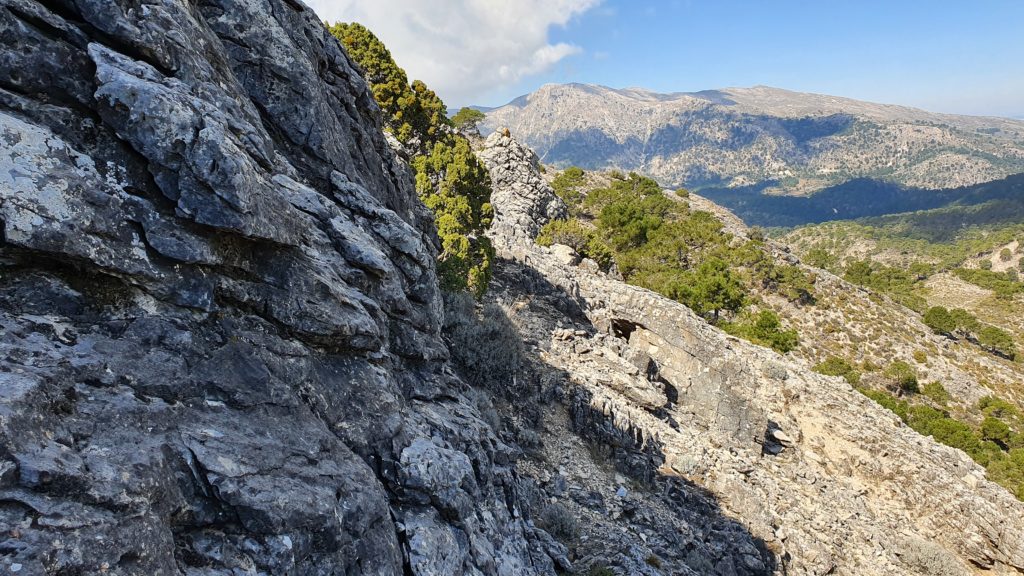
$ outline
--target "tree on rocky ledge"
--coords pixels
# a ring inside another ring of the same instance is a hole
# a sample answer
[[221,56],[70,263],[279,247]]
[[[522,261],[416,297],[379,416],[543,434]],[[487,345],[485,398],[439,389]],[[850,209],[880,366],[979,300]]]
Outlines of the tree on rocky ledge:
[[465,132],[470,132],[477,133],[479,124],[485,120],[486,116],[483,112],[469,107],[462,107],[451,119],[456,127]]
[[[487,170],[473,153],[466,138],[455,132],[440,98],[420,80],[409,83],[406,73],[398,66],[385,46],[373,33],[359,23],[335,23],[328,28],[362,69],[383,115],[385,127],[412,156],[411,164],[416,176],[416,187],[419,197],[433,213],[441,244],[438,267],[444,289],[467,290],[479,297],[486,291],[494,252],[489,240],[484,234],[491,221],[490,193],[491,187]],[[470,115],[464,115],[462,120],[471,121]]]

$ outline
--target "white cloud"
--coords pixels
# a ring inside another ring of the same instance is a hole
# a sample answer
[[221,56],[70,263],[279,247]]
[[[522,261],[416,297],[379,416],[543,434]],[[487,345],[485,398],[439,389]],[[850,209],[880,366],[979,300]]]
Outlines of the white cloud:
[[410,78],[423,80],[448,103],[454,105],[474,103],[486,93],[509,87],[528,76],[543,73],[568,56],[581,52],[580,47],[564,43],[550,43],[548,33],[551,26],[563,26],[573,17],[597,5],[599,0],[306,0],[324,21],[356,21],[368,27],[387,45],[398,64],[406,70]]

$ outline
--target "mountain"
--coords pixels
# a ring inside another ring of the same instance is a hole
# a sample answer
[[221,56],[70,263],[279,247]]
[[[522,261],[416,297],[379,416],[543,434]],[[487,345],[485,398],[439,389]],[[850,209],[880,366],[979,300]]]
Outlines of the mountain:
[[790,194],[808,194],[855,179],[872,179],[916,188],[939,189],[976,184],[1024,172],[1024,120],[937,114],[907,107],[878,104],[837,97],[794,92],[768,87],[732,88],[691,93],[660,94],[641,89],[618,89],[582,84],[548,85],[489,112],[484,130],[505,126],[536,150],[543,161],[558,166],[577,165],[584,168],[613,168],[638,171],[658,179],[663,185],[699,188],[750,186]]
[[[383,133],[381,112],[361,71],[313,11],[296,0],[167,0],[142,6],[98,0],[63,2],[7,0],[0,4],[0,474],[0,573],[26,575],[196,576],[275,575],[458,576],[855,574],[1011,574],[1024,572],[1024,506],[964,452],[934,441],[839,378],[807,369],[815,348],[786,356],[727,334],[679,302],[630,284],[564,245],[539,246],[532,235],[566,213],[533,153],[503,133],[492,134],[479,151],[493,186],[495,265],[491,291],[480,299],[441,289],[436,219],[420,199],[400,141]],[[883,318],[856,342],[823,342],[844,328],[839,299],[874,321],[873,299],[826,275],[818,289],[836,305],[799,315],[823,346],[871,345],[870,354],[912,357],[900,339],[927,332],[914,316]],[[1020,376],[1007,359],[985,358],[967,372],[956,367],[967,347],[927,333],[928,377],[949,377],[950,413]],[[747,237],[722,239],[695,194],[686,208],[726,248],[751,247]],[[745,255],[797,260],[758,242]],[[684,201],[655,187],[651,194],[667,203]],[[740,237],[743,225],[713,208]],[[975,429],[962,423],[956,438],[975,438]],[[1011,419],[1009,400],[992,420]]]

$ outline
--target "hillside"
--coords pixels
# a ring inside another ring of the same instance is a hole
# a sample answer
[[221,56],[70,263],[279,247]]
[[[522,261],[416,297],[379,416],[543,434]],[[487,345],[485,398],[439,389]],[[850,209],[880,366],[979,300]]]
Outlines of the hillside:
[[767,87],[733,88],[692,93],[660,94],[638,89],[617,90],[600,86],[570,84],[545,86],[506,105],[489,111],[485,127],[507,126],[538,152],[543,161],[561,167],[575,165],[590,169],[615,168],[642,172],[669,186],[733,188],[747,186],[790,194],[809,194],[856,179],[873,179],[914,188],[939,189],[977,184],[1024,172],[1024,122],[1017,120],[935,114],[911,108],[876,104],[829,96],[793,92]]
[[[946,407],[960,417],[976,412],[977,399],[994,393],[979,378],[992,374],[1000,389],[1013,388],[1022,375],[1017,366],[978,358],[976,351],[964,346],[946,347],[907,309],[864,293],[818,269],[814,285],[815,303],[798,307],[765,290],[762,305],[778,310],[801,333],[801,347],[784,356],[729,336],[678,302],[625,283],[565,245],[538,246],[522,237],[495,237],[501,260],[488,301],[498,306],[524,338],[526,357],[535,359],[546,379],[567,377],[568,416],[554,406],[542,408],[542,459],[561,463],[558,475],[543,483],[550,504],[580,519],[567,543],[570,551],[589,563],[615,549],[612,575],[676,570],[685,541],[665,547],[666,530],[656,527],[641,537],[615,531],[603,512],[620,477],[636,482],[620,493],[636,499],[652,528],[672,519],[651,496],[670,493],[678,480],[707,489],[726,516],[739,519],[756,539],[744,559],[748,566],[765,565],[773,573],[926,574],[969,574],[988,563],[959,546],[974,537],[943,536],[952,508],[972,510],[932,496],[961,482],[980,487],[982,472],[963,453],[937,445],[864,396],[872,390],[808,371],[808,364],[834,354],[886,362],[912,357],[920,347],[930,351],[920,376],[950,383]],[[519,198],[519,221],[543,222],[548,204],[535,170],[526,180],[514,176],[530,158],[513,139],[492,133],[483,147],[498,195]],[[723,217],[734,248],[748,243],[745,227],[700,197],[679,198],[668,192],[668,201],[689,204],[694,211],[712,209]],[[607,197],[606,187],[623,177],[585,173],[574,192]],[[560,435],[565,426],[580,432],[592,454],[582,461],[570,455],[573,445]],[[975,471],[936,482],[936,467],[964,465]],[[767,243],[763,250],[784,267],[793,259]],[[881,391],[888,389],[882,373],[864,378]],[[629,505],[611,504],[612,517],[631,514]],[[558,191],[565,182],[548,172]],[[548,478],[541,466],[530,473]],[[663,503],[695,497],[679,495]],[[584,496],[589,489],[604,496]]]
[[888,287],[893,296],[912,302],[922,312],[933,306],[966,310],[983,322],[1009,332],[1017,342],[1024,341],[1024,286],[1021,282],[1021,246],[1024,239],[1024,197],[1009,196],[974,204],[958,204],[938,209],[802,227],[781,232],[780,240],[793,248],[797,254],[842,276],[858,263],[868,262],[879,272],[890,274],[898,270],[905,279]]
[[[913,188],[879,180],[857,179],[823,189],[809,196],[794,196],[766,194],[763,186],[750,186],[731,188],[702,188],[702,194],[733,211],[750,225],[769,227],[788,227],[833,221],[860,219],[922,211],[931,235],[956,235],[962,228],[978,224],[989,225],[1019,222],[1024,214],[1024,175],[1018,174],[1001,179],[969,186],[940,189]],[[915,218],[911,216],[899,216],[904,220]]]

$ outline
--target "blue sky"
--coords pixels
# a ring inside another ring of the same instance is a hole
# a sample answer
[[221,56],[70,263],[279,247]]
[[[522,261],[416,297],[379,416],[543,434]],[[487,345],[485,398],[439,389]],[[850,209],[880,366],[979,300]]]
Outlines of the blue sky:
[[764,84],[794,90],[831,94],[879,102],[905,104],[942,112],[1015,116],[1024,114],[1024,0],[926,1],[922,0],[858,1],[803,0],[647,1],[609,0],[575,17],[564,28],[552,27],[552,40],[578,45],[583,51],[560,61],[550,72],[532,77],[485,97],[491,105],[532,90],[544,82],[587,82],[619,87],[638,86],[665,92]]
[[325,21],[360,21],[380,36],[412,79],[423,79],[454,109],[466,104],[501,105],[548,82],[582,82],[669,92],[761,85],[921,107],[930,111],[1024,117],[1024,0],[534,0],[307,0]]

